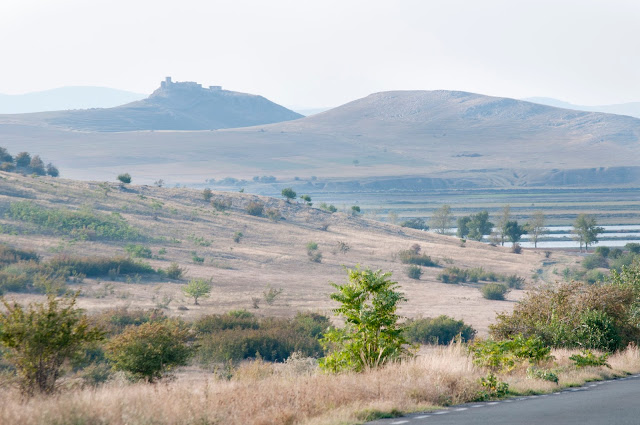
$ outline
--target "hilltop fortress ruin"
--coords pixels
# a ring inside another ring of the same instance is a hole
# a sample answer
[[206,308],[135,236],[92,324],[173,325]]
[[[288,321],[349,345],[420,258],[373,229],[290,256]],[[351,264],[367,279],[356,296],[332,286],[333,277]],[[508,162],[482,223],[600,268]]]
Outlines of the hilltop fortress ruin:
[[[203,89],[202,85],[198,83],[194,82],[173,82],[172,77],[168,76],[170,77],[166,77],[164,81],[161,81],[161,89]],[[221,91],[223,86],[209,86],[207,90],[214,91]]]

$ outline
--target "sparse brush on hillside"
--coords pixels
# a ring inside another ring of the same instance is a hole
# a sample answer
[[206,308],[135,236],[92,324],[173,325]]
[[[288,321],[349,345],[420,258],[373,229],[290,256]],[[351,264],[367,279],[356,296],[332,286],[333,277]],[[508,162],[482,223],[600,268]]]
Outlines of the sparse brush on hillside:
[[34,174],[42,176],[47,175],[54,177],[59,177],[59,170],[54,165],[50,163],[45,166],[44,162],[39,155],[32,156],[27,152],[20,152],[14,157],[4,147],[0,147],[0,171],[21,173],[26,174]]

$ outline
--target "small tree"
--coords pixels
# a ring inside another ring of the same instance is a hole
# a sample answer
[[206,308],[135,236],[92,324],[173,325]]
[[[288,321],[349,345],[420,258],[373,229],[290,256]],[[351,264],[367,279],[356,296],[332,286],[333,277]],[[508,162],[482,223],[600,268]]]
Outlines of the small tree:
[[208,202],[211,200],[212,196],[212,192],[210,188],[205,188],[203,191],[202,196],[203,194],[203,199]]
[[60,299],[50,295],[45,302],[30,304],[26,310],[16,302],[12,304],[1,298],[6,311],[0,314],[0,343],[6,350],[5,358],[15,367],[19,376],[21,389],[25,395],[32,395],[37,392],[48,394],[55,390],[57,380],[60,376],[62,365],[68,360],[78,356],[86,345],[103,338],[103,332],[91,326],[83,312],[75,307],[77,295]]
[[588,246],[598,242],[598,234],[603,232],[604,228],[598,226],[595,217],[587,214],[579,214],[573,225],[574,229],[572,233],[574,233],[574,239],[579,242],[580,251],[582,251],[582,245],[584,244],[586,250],[588,253]]
[[508,221],[504,227],[503,232],[504,230],[503,238],[506,237],[511,243],[515,244],[520,241],[522,235],[527,233],[525,226],[519,225],[517,221]]
[[193,349],[188,344],[189,332],[178,324],[165,321],[145,323],[139,326],[130,326],[121,334],[113,338],[107,345],[107,356],[113,363],[115,369],[124,371],[139,379],[144,379],[149,382],[162,377],[164,373],[176,366],[184,365],[193,353]]
[[194,305],[198,305],[198,298],[207,298],[210,294],[212,287],[211,282],[204,279],[192,279],[186,286],[182,288],[184,294],[189,297],[194,298]]
[[536,211],[531,218],[531,220],[527,225],[527,230],[531,236],[531,240],[534,244],[534,248],[537,248],[537,243],[542,236],[548,232],[548,229],[545,228],[545,217],[543,211]]
[[341,305],[332,311],[344,318],[345,327],[328,330],[322,340],[323,344],[331,353],[320,361],[320,365],[323,369],[334,372],[345,370],[362,371],[381,366],[387,363],[398,360],[411,354],[407,347],[403,326],[398,323],[400,318],[396,313],[398,303],[406,300],[398,290],[398,283],[389,280],[390,274],[372,270],[348,269],[349,282],[342,285],[330,283],[337,291],[329,297]]
[[489,216],[486,210],[470,216],[470,220],[468,223],[468,237],[474,240],[481,241],[484,235],[490,235],[493,225],[490,221],[488,221]]
[[360,212],[361,214],[361,208],[359,206],[355,205],[351,207],[351,211],[354,216],[359,214]]
[[16,166],[24,168],[28,167],[31,161],[31,157],[29,153],[27,152],[21,152],[17,154],[15,158]]
[[503,208],[502,214],[499,219],[497,225],[499,232],[500,242],[503,247],[504,245],[505,239],[508,239],[508,226],[511,219],[510,209],[510,205],[505,205]]
[[290,187],[288,188],[284,188],[281,193],[284,198],[289,202],[294,199],[296,199],[297,195],[295,191],[291,188]]
[[436,233],[443,234],[447,233],[451,226],[452,219],[452,215],[450,206],[445,204],[434,212],[430,220],[431,226],[434,229]]
[[8,162],[13,163],[14,159],[12,155],[8,152],[6,148],[2,147],[0,147],[0,163]]
[[129,173],[124,173],[117,176],[117,179],[124,184],[128,184],[131,183],[132,179]]
[[462,239],[463,239],[467,237],[469,233],[469,224],[471,220],[471,218],[467,216],[463,216],[465,217],[459,217],[457,220],[457,231],[456,236]]
[[34,173],[42,176],[46,174],[45,164],[42,160],[39,155],[34,155],[31,160],[29,164],[29,169]]
[[46,174],[52,177],[58,177],[59,175],[59,171],[52,163],[48,163],[46,169]]
[[311,201],[312,201],[312,198],[308,195],[301,195],[300,198],[301,199],[304,201],[306,205],[311,206],[313,205]]

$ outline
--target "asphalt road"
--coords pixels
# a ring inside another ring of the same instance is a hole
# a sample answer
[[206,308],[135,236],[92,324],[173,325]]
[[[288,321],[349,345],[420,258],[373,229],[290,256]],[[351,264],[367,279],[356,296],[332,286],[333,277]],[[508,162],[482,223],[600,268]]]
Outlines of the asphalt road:
[[420,425],[424,424],[455,425],[469,424],[478,425],[551,425],[555,424],[570,425],[640,425],[640,374],[615,380],[589,383],[583,387],[567,389],[553,394],[523,397],[491,402],[472,403],[432,412],[412,415],[400,418],[380,420],[368,423],[380,425]]

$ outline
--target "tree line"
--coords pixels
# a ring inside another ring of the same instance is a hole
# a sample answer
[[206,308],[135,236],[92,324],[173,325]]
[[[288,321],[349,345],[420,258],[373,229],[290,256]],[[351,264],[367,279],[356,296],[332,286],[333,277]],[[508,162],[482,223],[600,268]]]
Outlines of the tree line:
[[14,156],[10,154],[6,148],[0,146],[0,171],[15,172],[26,174],[34,174],[42,176],[47,175],[54,177],[59,177],[59,170],[51,163],[45,164],[41,157],[38,155],[32,155],[27,152],[20,152]]

